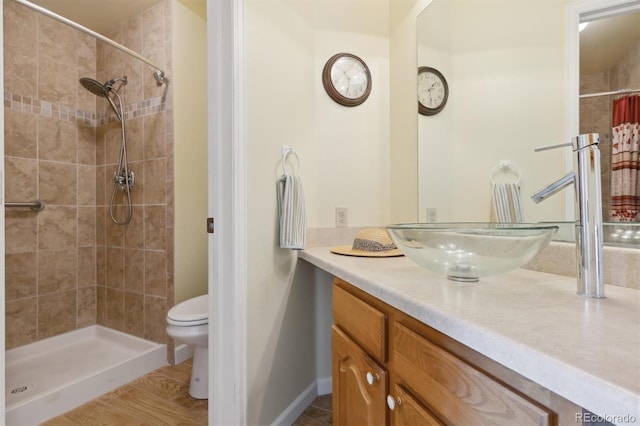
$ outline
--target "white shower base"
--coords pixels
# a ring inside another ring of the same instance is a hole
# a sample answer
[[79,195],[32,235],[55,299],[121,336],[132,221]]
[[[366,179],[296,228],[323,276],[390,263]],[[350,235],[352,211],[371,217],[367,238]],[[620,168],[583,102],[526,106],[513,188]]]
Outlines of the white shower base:
[[6,425],[11,426],[36,425],[81,405],[166,364],[166,346],[152,342],[96,325],[67,333],[6,351],[5,373],[6,377]]

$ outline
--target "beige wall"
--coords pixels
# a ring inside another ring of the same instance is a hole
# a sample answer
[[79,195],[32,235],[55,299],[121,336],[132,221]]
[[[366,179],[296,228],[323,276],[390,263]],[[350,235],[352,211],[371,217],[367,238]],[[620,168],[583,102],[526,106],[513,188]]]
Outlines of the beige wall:
[[207,215],[207,129],[206,42],[206,14],[192,8],[192,2],[175,1],[173,6],[174,14],[174,27],[179,30],[173,31],[173,75],[171,79],[177,89],[174,98],[175,134],[175,157],[174,162],[175,188],[175,303],[181,302],[186,299],[207,293],[207,235],[205,231],[205,222]]
[[[389,82],[388,1],[343,1],[338,8],[335,1],[270,1],[248,0],[245,4],[245,36],[247,75],[247,118],[248,252],[248,371],[249,409],[247,424],[270,424],[316,377],[313,269],[301,262],[296,266],[296,252],[277,248],[277,225],[276,182],[281,173],[280,161],[282,144],[295,148],[300,158],[307,210],[307,225],[311,227],[333,226],[335,206],[349,207],[349,226],[388,223],[390,215],[389,194]],[[327,96],[321,84],[321,71],[327,59],[337,52],[351,52],[366,60],[373,77],[372,91],[368,100],[359,107],[349,108],[338,105]]]

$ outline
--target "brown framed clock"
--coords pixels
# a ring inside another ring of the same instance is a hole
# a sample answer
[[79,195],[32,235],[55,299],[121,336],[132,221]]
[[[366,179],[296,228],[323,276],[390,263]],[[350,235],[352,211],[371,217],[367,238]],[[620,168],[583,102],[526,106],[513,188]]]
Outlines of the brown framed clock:
[[322,74],[322,83],[329,97],[339,104],[344,106],[351,107],[357,106],[366,101],[370,94],[372,84],[370,71],[366,63],[356,55],[348,53],[338,53],[330,58],[325,64]]
[[418,112],[423,115],[430,116],[440,113],[446,105],[449,94],[449,87],[446,79],[440,71],[431,67],[423,66],[418,68],[417,84],[418,90]]

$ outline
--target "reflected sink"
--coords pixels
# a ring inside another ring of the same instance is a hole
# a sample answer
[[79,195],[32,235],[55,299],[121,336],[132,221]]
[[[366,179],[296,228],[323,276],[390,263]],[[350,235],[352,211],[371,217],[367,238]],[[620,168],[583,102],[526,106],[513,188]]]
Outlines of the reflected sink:
[[553,225],[535,224],[469,223],[420,223],[391,225],[387,227],[389,234],[398,248],[411,260],[430,271],[445,275],[451,280],[460,281],[477,281],[481,277],[499,274],[521,267],[530,260],[550,242],[558,227]]

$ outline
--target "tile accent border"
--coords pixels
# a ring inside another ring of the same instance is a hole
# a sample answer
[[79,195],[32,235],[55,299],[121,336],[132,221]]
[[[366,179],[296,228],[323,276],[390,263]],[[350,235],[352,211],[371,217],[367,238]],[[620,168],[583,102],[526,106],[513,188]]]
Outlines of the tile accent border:
[[[74,122],[92,127],[100,127],[110,122],[117,121],[113,115],[97,114],[90,111],[83,111],[66,106],[8,92],[4,92],[4,108],[11,110],[56,119],[67,122]],[[133,103],[125,106],[125,120],[151,115],[160,112],[165,111],[167,107],[166,96],[161,96],[148,99]]]

